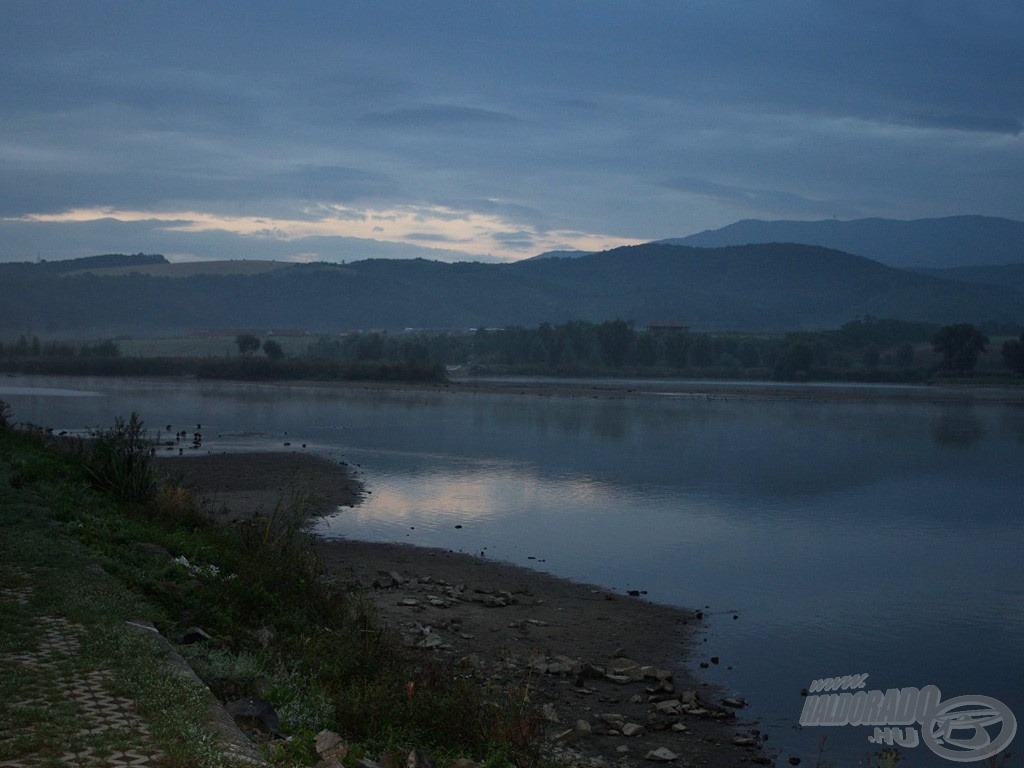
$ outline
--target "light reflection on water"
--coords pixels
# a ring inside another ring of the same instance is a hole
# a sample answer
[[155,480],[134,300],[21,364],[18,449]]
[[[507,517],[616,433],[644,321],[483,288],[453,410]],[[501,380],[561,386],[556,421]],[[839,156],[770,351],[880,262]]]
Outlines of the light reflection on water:
[[[7,396],[19,419],[61,428],[111,424],[114,417],[136,409],[153,425],[203,423],[204,449],[308,446],[311,451],[360,464],[371,494],[359,508],[341,510],[324,527],[325,534],[451,548],[526,565],[620,590],[643,589],[652,600],[688,607],[708,606],[711,623],[694,661],[715,655],[723,660],[705,675],[746,695],[786,753],[812,757],[822,729],[793,730],[803,702],[798,693],[815,678],[869,672],[869,687],[938,686],[946,697],[965,694],[993,695],[1024,719],[1024,571],[1019,564],[1024,545],[1024,411],[996,404],[860,403],[659,397],[611,399],[345,390],[224,384],[126,383],[92,380],[73,387],[112,394],[106,398],[34,397],[21,389]],[[833,758],[849,764],[869,750],[864,729],[828,729]],[[912,756],[914,765],[939,765],[940,759],[920,747]]]

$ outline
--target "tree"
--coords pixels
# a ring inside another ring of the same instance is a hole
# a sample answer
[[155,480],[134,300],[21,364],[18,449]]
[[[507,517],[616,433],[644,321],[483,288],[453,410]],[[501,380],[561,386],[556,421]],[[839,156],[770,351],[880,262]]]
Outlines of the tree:
[[260,341],[256,336],[246,333],[236,335],[236,343],[241,354],[245,355],[249,355],[260,349]]
[[985,351],[989,342],[989,338],[972,324],[957,324],[942,327],[935,335],[932,343],[936,352],[943,355],[942,370],[962,372],[969,372],[973,370],[981,352]]
[[788,380],[801,380],[807,378],[813,364],[815,355],[813,347],[809,343],[801,341],[795,341],[788,346],[776,362],[773,373],[775,379]]
[[267,339],[262,343],[262,348],[266,356],[271,360],[281,360],[285,356],[284,351],[280,343],[272,339]]
[[1024,374],[1024,333],[1022,333],[1019,340],[1011,340],[1004,342],[1001,351],[1005,364],[1014,372],[1020,374]]
[[913,363],[915,354],[913,345],[909,342],[904,342],[897,347],[895,358],[898,366],[905,368],[908,367]]

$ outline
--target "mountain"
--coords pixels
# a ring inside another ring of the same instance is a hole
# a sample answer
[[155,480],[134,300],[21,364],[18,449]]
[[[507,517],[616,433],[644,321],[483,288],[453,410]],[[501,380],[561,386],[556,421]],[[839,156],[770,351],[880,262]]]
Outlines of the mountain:
[[578,258],[590,255],[594,252],[578,250],[554,250],[541,253],[528,260],[539,260],[556,258],[560,259],[569,258]]
[[661,243],[702,247],[717,247],[757,243],[786,242],[821,246],[863,256],[890,266],[905,268],[946,268],[1024,262],[1024,222],[1003,218],[979,216],[957,216],[906,221],[877,218],[852,220],[794,221],[743,220],[716,230],[709,230],[686,237],[662,240]]
[[170,264],[163,255],[149,255],[140,253],[135,255],[117,254],[109,254],[55,261],[17,262],[0,263],[0,280],[39,279],[85,271],[141,269]]
[[642,327],[651,322],[678,322],[699,329],[778,331],[835,327],[862,315],[939,323],[982,322],[1020,323],[1024,318],[1024,293],[1004,285],[983,285],[892,268],[866,258],[816,246],[767,244],[710,249],[651,243],[571,258],[528,260],[510,264],[377,259],[338,264],[276,265],[272,272],[219,274],[175,272],[180,277],[143,274],[141,269],[123,275],[76,270],[66,274],[38,274],[32,278],[0,280],[0,342],[26,332],[57,338],[93,338],[118,335],[174,335],[209,329],[303,329],[316,333],[335,333],[353,329],[472,328],[622,318]]
[[1011,287],[1024,293],[1024,263],[1017,264],[987,265],[972,267],[963,267],[943,269],[922,269],[917,271],[943,279],[982,284],[1004,286]]

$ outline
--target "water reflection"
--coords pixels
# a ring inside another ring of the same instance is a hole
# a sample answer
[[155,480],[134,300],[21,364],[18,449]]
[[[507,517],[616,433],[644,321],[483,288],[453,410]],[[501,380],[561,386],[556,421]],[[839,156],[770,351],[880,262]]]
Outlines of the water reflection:
[[[802,702],[798,692],[814,678],[867,671],[879,687],[936,684],[948,695],[992,695],[1024,715],[1024,573],[1019,564],[1024,538],[1020,499],[1024,484],[1024,409],[994,404],[792,401],[669,397],[602,399],[205,384],[199,387],[93,381],[66,387],[110,393],[109,397],[38,397],[22,392],[9,396],[18,419],[58,428],[104,425],[135,409],[152,424],[203,425],[204,445],[212,450],[306,444],[313,451],[359,463],[373,493],[363,505],[336,515],[324,530],[333,535],[441,546],[500,558],[618,589],[644,589],[655,600],[685,606],[711,606],[707,648],[723,660],[708,677],[737,689],[754,702],[754,714],[777,726],[772,737],[808,758],[821,732],[794,733]],[[866,749],[865,735],[852,729],[835,729],[833,758],[859,759]],[[939,764],[918,750],[914,765]]]

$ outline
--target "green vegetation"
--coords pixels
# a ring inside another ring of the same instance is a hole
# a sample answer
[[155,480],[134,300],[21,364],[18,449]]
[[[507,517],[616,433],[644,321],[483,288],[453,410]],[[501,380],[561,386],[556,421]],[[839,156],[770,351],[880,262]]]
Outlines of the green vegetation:
[[837,326],[853,317],[869,315],[938,324],[973,322],[1019,323],[1024,314],[1024,293],[1013,283],[994,285],[963,275],[938,276],[884,266],[876,261],[821,247],[779,242],[720,248],[699,248],[652,243],[570,258],[535,259],[509,264],[445,263],[422,260],[371,259],[342,263],[275,265],[272,271],[203,273],[167,269],[184,265],[147,265],[117,268],[118,275],[84,263],[0,265],[0,336],[11,338],[23,333],[54,337],[185,336],[214,329],[278,334],[287,329],[334,335],[348,330],[461,329],[562,324],[577,320],[598,323],[611,318],[633,319],[639,327],[672,320],[710,331],[738,329],[754,333],[818,330]]
[[[14,588],[30,580],[36,583],[35,596],[24,606],[6,607],[0,631],[0,649],[16,649],[31,643],[36,616],[59,615],[86,626],[86,652],[67,663],[113,669],[116,689],[135,698],[170,766],[219,765],[196,691],[162,672],[158,654],[125,628],[124,620],[149,617],[167,638],[179,637],[187,627],[202,626],[214,640],[188,649],[188,657],[214,692],[226,697],[255,696],[269,700],[282,718],[280,729],[293,738],[266,745],[270,759],[279,765],[314,764],[314,734],[325,728],[339,731],[352,746],[350,766],[365,754],[403,760],[412,748],[424,748],[440,765],[461,756],[495,767],[537,765],[534,719],[517,684],[499,684],[403,646],[380,622],[361,588],[329,579],[301,529],[308,510],[301,495],[282,501],[273,516],[230,527],[215,524],[182,488],[156,485],[151,469],[137,461],[145,432],[135,416],[102,436],[101,444],[58,441],[43,433],[0,429],[0,573],[0,588]],[[0,721],[14,726],[32,717],[33,730],[18,742],[0,741],[0,760],[19,754],[58,755],[76,731],[57,689],[58,675],[73,670],[67,668],[0,674]],[[11,693],[31,681],[46,705],[19,712]],[[91,466],[123,463],[111,476],[126,483],[96,482]],[[145,474],[149,500],[139,502],[133,473]]]
[[[191,356],[148,356],[150,351],[168,348],[175,340],[135,341],[137,356],[76,354],[71,346],[20,338],[14,345],[0,346],[0,369],[25,373],[130,376],[160,375],[262,381],[379,381],[444,382],[446,366],[475,374],[523,374],[565,376],[680,377],[798,381],[837,381],[919,383],[956,376],[977,381],[1012,381],[1024,371],[1020,341],[1014,339],[992,346],[984,330],[970,324],[943,326],[864,316],[833,330],[779,334],[692,332],[684,326],[661,324],[639,329],[620,319],[595,323],[579,321],[528,328],[477,329],[471,332],[365,332],[312,338],[300,336],[263,338],[249,332],[228,337],[203,337],[204,344],[230,343],[234,354],[208,355],[198,342]],[[99,347],[118,352],[115,342],[81,346],[84,350]],[[176,340],[184,349],[191,340]],[[991,325],[995,333],[1006,330]]]

